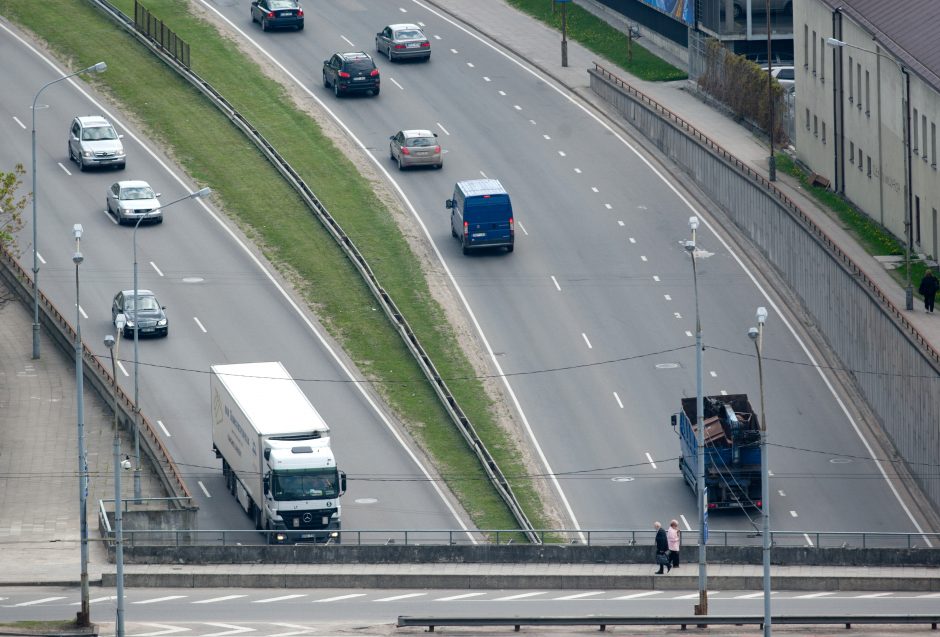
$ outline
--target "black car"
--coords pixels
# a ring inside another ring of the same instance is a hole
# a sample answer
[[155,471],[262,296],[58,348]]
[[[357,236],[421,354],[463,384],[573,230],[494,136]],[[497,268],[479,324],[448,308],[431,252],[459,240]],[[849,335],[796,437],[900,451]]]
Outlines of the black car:
[[332,86],[337,97],[348,92],[354,92],[371,91],[375,96],[380,94],[380,74],[371,56],[364,52],[334,53],[331,58],[323,62],[323,85],[328,88]]
[[124,290],[115,295],[112,305],[112,322],[116,324],[118,314],[124,314],[126,321],[124,328],[124,337],[133,337],[135,324],[139,320],[137,326],[138,336],[168,336],[168,322],[165,312],[165,307],[161,306],[150,290],[138,289],[137,295],[139,311],[135,306],[134,299],[134,290]]
[[295,28],[301,31],[304,27],[304,12],[297,0],[254,0],[251,4],[251,14],[252,22],[259,22],[263,31],[278,28]]

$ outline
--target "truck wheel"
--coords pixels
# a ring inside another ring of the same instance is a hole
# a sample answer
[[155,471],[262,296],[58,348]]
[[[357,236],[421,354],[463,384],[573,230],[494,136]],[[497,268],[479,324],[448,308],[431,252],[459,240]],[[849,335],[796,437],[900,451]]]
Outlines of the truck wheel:
[[262,513],[260,509],[256,506],[252,504],[253,510],[253,516],[256,530],[263,530],[263,526]]

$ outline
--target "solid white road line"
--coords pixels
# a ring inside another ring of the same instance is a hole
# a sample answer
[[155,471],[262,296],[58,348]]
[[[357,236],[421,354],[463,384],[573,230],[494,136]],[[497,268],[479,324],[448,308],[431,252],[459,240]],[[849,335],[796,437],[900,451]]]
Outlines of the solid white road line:
[[171,595],[167,596],[132,602],[130,603],[135,604],[144,605],[146,604],[157,603],[165,601],[169,601],[177,599],[185,598],[187,595]]
[[317,600],[313,600],[314,602],[319,603],[338,601],[342,600],[355,598],[365,596],[365,593],[356,593],[354,594],[350,594]]
[[450,134],[446,128],[439,122],[437,122],[437,126],[447,135],[449,136]]
[[545,595],[546,591],[540,591],[536,592],[532,592],[517,594],[499,598],[492,600],[493,601],[511,601],[521,599],[528,598],[541,595]]
[[524,226],[521,222],[516,222],[516,223],[525,235],[528,236],[529,234]]
[[432,601],[452,601],[485,595],[485,592],[474,592],[472,593],[468,593],[439,598]]
[[[646,591],[642,592],[630,594],[613,598],[615,600],[625,600],[636,599],[656,595],[662,594],[663,591]],[[695,595],[698,596],[698,593]]]
[[570,600],[578,599],[603,594],[603,591],[596,592],[589,592],[581,593],[570,595],[554,598],[554,600],[552,601]]
[[[745,594],[734,596],[733,599],[751,599],[761,597],[764,595],[763,591],[758,592]],[[771,591],[771,595],[773,595],[774,591]]]
[[372,601],[379,602],[385,602],[411,598],[423,596],[428,593],[420,592],[422,593],[412,593],[376,599]]
[[242,594],[234,594],[225,596],[203,600],[194,601],[193,604],[206,604],[235,599],[246,597],[246,595]]
[[352,47],[356,48],[355,47],[355,45],[349,39],[342,35],[341,34],[341,39],[342,39]]
[[863,599],[878,598],[892,595],[892,592],[882,592],[880,593],[873,593],[854,596],[854,598],[859,599]]
[[119,361],[116,362],[118,368],[119,368],[126,378],[127,377],[130,376],[129,375],[127,371],[124,367],[122,363]]
[[68,175],[71,176],[72,173],[60,162],[58,162],[58,166]]
[[252,604],[253,603],[269,603],[278,601],[282,601],[307,596],[304,594],[290,594],[292,595],[287,595],[271,598],[257,600],[253,600]]
[[836,593],[834,592],[816,592],[818,593],[813,593],[795,596],[790,599],[807,599],[816,598],[833,595]]
[[25,130],[27,127],[15,116],[13,116],[14,121],[23,129]]
[[163,277],[164,275],[160,269],[158,267],[152,260],[150,264],[155,271],[157,272],[160,277]]
[[[205,486],[202,481],[196,481],[207,498],[211,498],[212,497],[208,490]],[[233,597],[244,597],[244,595],[237,595]],[[193,602],[196,603],[208,603],[206,602]],[[225,599],[224,597],[219,599]],[[209,601],[215,601],[214,599]]]
[[167,437],[173,437],[164,425],[161,420],[156,420],[157,423]]
[[52,597],[42,598],[37,600],[33,600],[12,605],[17,607],[37,605],[42,604],[46,602],[57,601],[57,600],[66,599],[66,597],[62,596]]
[[397,82],[394,78],[390,77],[389,76],[389,81],[390,81],[398,87],[399,89],[404,90],[404,87]]
[[203,333],[207,333],[206,329],[197,317],[192,317],[199,328]]
[[102,210],[102,211],[113,225],[118,225],[118,220],[105,209],[106,210]]

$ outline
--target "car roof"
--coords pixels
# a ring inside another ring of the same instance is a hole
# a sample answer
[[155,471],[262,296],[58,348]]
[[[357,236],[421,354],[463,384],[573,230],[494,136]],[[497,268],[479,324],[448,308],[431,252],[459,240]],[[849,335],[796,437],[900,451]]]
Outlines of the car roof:
[[392,24],[387,26],[394,31],[410,29],[415,30],[421,31],[420,27],[414,24],[406,23],[399,24]]
[[125,180],[116,182],[119,186],[121,188],[146,187],[150,187],[149,183],[145,181],[139,180]]
[[434,137],[434,134],[430,130],[420,129],[405,129],[400,132],[406,137]]
[[103,117],[95,115],[96,116],[80,116],[75,118],[80,122],[83,127],[96,126],[111,126],[110,122]]
[[509,194],[497,179],[476,179],[474,180],[468,180],[458,181],[457,185],[466,196],[501,194]]
[[[146,296],[156,296],[150,290],[142,289],[137,289],[137,295],[141,297]],[[126,296],[134,296],[134,289],[128,290],[122,290],[121,293]]]
[[341,57],[347,60],[358,59],[371,59],[370,55],[363,51],[355,51],[353,52],[342,52],[336,53]]

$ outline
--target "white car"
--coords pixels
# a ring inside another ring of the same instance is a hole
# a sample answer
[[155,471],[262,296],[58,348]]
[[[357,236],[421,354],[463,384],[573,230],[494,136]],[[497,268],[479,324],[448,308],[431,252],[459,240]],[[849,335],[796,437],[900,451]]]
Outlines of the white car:
[[[794,66],[790,65],[785,65],[777,66],[775,65],[771,67],[771,74],[785,90],[793,90],[795,86],[795,75]],[[761,67],[763,71],[767,72],[768,68],[766,65]]]
[[105,118],[98,116],[81,116],[74,118],[70,127],[68,146],[69,159],[76,162],[82,172],[93,166],[113,166],[119,169],[124,169],[126,164],[126,154],[122,143],[123,135],[118,134]]
[[146,221],[157,223],[162,223],[163,219],[162,210],[159,200],[160,193],[155,193],[147,182],[138,180],[130,180],[115,182],[109,189],[107,195],[107,212],[114,215],[120,225],[128,221],[136,223]]

